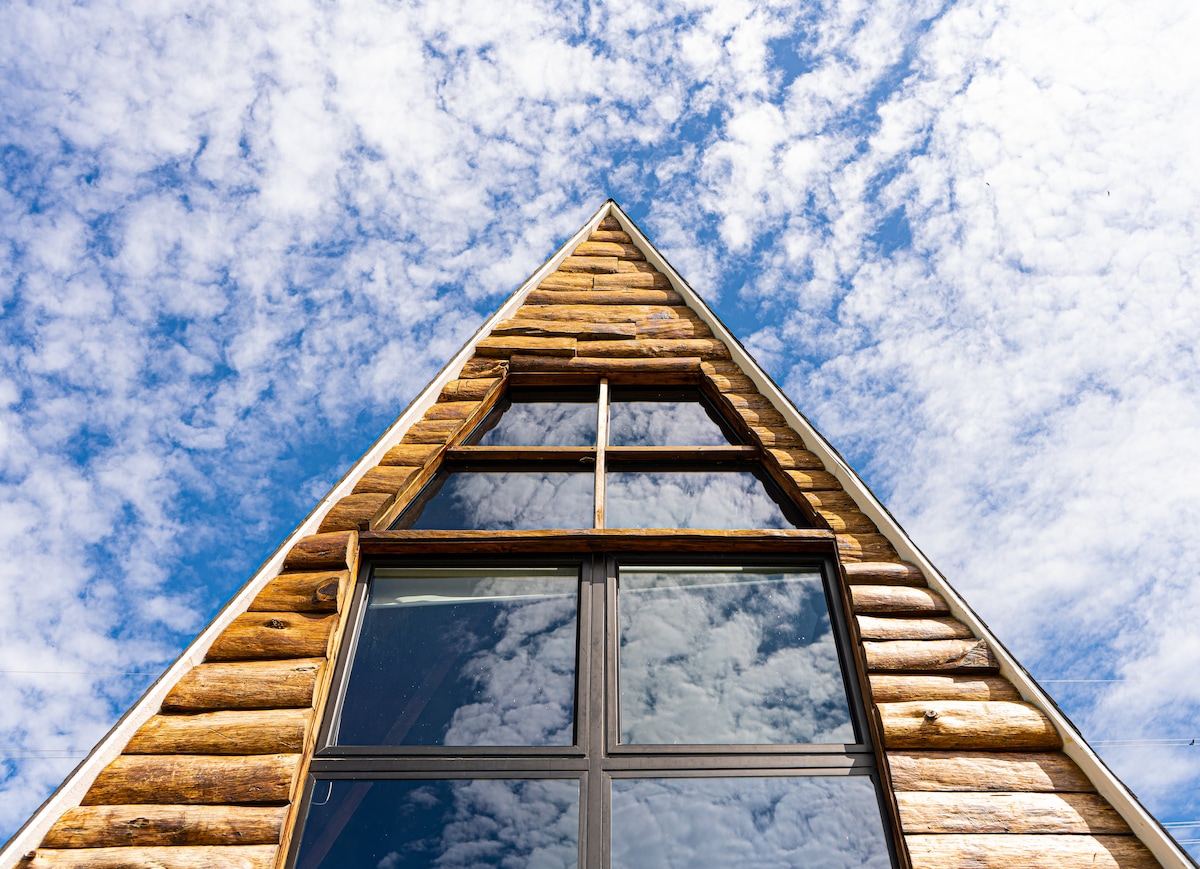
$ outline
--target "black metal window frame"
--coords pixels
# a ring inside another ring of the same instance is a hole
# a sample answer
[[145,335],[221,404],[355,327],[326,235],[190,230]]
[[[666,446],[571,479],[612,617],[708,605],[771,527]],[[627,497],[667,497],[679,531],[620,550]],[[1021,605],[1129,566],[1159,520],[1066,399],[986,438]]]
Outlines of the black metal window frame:
[[[611,782],[616,779],[845,776],[869,776],[874,784],[892,865],[898,865],[894,814],[887,801],[864,702],[861,663],[856,659],[835,554],[738,553],[728,548],[682,554],[638,550],[593,552],[567,550],[555,555],[516,554],[482,557],[416,555],[400,559],[385,556],[363,559],[350,606],[345,639],[339,651],[326,709],[298,812],[298,825],[286,866],[297,867],[304,820],[320,782],[334,780],[572,779],[580,782],[579,865],[591,869],[610,866]],[[333,744],[375,567],[561,566],[570,564],[580,565],[576,664],[574,745],[558,747],[532,746],[340,746]],[[765,567],[820,572],[857,742],[849,744],[815,745],[626,745],[618,741],[617,583],[621,564],[640,565]]]

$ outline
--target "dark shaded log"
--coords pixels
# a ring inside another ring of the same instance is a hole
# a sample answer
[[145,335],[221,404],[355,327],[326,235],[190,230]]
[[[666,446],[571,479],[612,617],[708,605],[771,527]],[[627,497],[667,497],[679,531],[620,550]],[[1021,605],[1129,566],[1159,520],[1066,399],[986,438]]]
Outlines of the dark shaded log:
[[363,535],[363,552],[372,554],[455,553],[492,554],[538,552],[651,552],[709,552],[734,550],[740,552],[830,552],[833,541],[831,532],[815,529],[765,530],[743,531],[668,529],[585,529],[579,530],[490,531],[396,531],[368,532]]
[[558,267],[558,272],[583,272],[592,274],[609,273],[617,273],[618,265],[618,260],[616,256],[567,256]]
[[[878,532],[877,526],[863,513],[857,510],[835,511],[817,507],[817,513],[828,523],[830,528],[836,532],[845,532],[859,534]],[[812,501],[807,497],[817,493],[805,492],[805,497]]]
[[941,595],[930,589],[906,586],[856,585],[849,586],[854,613],[867,614],[909,615],[930,615],[945,614],[950,612],[949,606]]
[[844,562],[871,561],[901,561],[900,557],[885,536],[879,534],[844,532],[837,534],[837,539],[839,554]]
[[458,379],[495,378],[503,378],[507,372],[507,366],[504,360],[475,357],[465,363]]
[[843,570],[849,582],[853,584],[872,585],[897,585],[920,586],[926,585],[925,579],[919,568],[909,563],[871,562],[862,562],[843,566]]
[[498,379],[490,378],[478,378],[465,380],[460,379],[451,381],[444,386],[439,400],[453,401],[482,399],[496,383]]
[[1062,741],[1052,723],[1040,710],[1028,703],[1011,701],[981,702],[937,700],[899,703],[878,703],[887,748],[891,749],[1036,751],[1062,748]]
[[339,570],[347,568],[354,556],[354,550],[357,545],[357,533],[353,531],[344,531],[307,536],[297,542],[285,557],[284,570],[305,571],[331,569]]
[[770,448],[767,452],[775,459],[784,470],[802,469],[823,470],[824,466],[819,458],[814,453],[802,448]]
[[[751,420],[747,420],[747,425],[765,447],[783,447],[797,449],[803,449],[804,445],[800,437],[783,422],[778,422],[771,426],[760,425],[755,423]],[[746,414],[741,414],[744,420]]]
[[271,710],[227,710],[190,714],[154,715],[135,733],[125,749],[125,754],[205,754],[242,755],[298,753],[304,750],[304,742],[312,715],[312,709],[275,709]]
[[728,351],[723,342],[715,339],[658,339],[654,340],[612,341],[578,341],[578,351],[580,357],[623,357],[630,358],[647,357],[656,358],[679,357],[719,358],[728,355]]
[[17,864],[24,869],[125,869],[272,869],[278,849],[276,845],[245,845],[237,846],[142,847],[93,848],[60,850],[40,848]]
[[326,655],[332,631],[337,622],[337,614],[326,615],[311,613],[279,612],[275,613],[253,612],[240,615],[214,642],[206,657],[206,661],[322,657]]
[[411,425],[404,435],[401,444],[422,444],[439,445],[443,444],[453,436],[463,424],[463,420],[431,420],[423,419]]
[[891,617],[857,616],[860,637],[867,640],[930,640],[971,638],[973,634],[969,627],[953,618],[922,618],[918,619]]
[[414,466],[388,466],[380,465],[367,471],[355,486],[353,494],[366,494],[370,493],[394,495],[403,490],[413,476],[419,472],[421,468]]
[[944,793],[914,792],[896,794],[905,833],[917,834],[938,833],[977,833],[1131,834],[1130,827],[1099,794],[1006,792],[998,793]]
[[308,612],[335,612],[338,608],[338,602],[349,581],[349,572],[344,570],[303,573],[284,573],[270,581],[249,606],[248,612],[274,612],[285,611]]
[[[642,305],[675,306],[682,305],[683,301],[681,296],[673,290],[665,289],[624,289],[603,290],[598,289],[590,291],[551,291],[537,290],[530,293],[526,299],[526,306],[546,306],[565,307],[579,305],[601,305],[638,306]],[[520,311],[523,317],[531,316],[525,307]],[[564,317],[564,313],[555,313],[555,318]]]
[[985,641],[977,639],[967,640],[898,641],[864,642],[863,648],[866,655],[869,669],[873,671],[896,671],[913,672],[930,671],[995,672],[1000,668]]
[[67,810],[46,835],[41,848],[69,848],[278,844],[286,807],[167,805],[119,805],[78,807]]
[[476,346],[476,352],[482,356],[508,357],[516,353],[541,356],[572,357],[576,355],[576,339],[572,337],[531,337],[516,335],[494,335],[483,339]]
[[401,443],[389,449],[381,461],[381,466],[423,467],[428,461],[438,451],[438,444],[421,444]]
[[582,371],[605,372],[634,372],[650,374],[661,372],[695,372],[699,370],[700,357],[642,358],[576,357],[572,359],[564,359],[545,357],[513,356],[511,360],[512,370],[516,372],[536,371],[541,372],[552,371],[573,372]]
[[597,225],[596,230],[599,231],[621,231],[622,229],[620,222],[614,217],[610,215],[602,219]]
[[924,701],[929,700],[996,701],[1003,700],[1018,701],[1022,698],[1015,687],[1006,679],[996,676],[930,675],[906,675],[874,674],[869,677],[873,699],[876,703]]
[[1095,788],[1078,766],[1063,753],[910,752],[887,752],[894,789],[898,791],[1011,791],[1034,792],[1095,792]]
[[324,658],[302,658],[277,661],[257,661],[201,664],[191,669],[172,689],[163,703],[163,710],[169,712],[184,712],[226,709],[311,708],[317,678],[324,663]]
[[280,804],[288,802],[300,758],[298,754],[231,756],[196,755],[121,755],[102,771],[82,801],[82,805],[167,804],[208,804],[213,805]]
[[1157,869],[1160,864],[1136,838],[1127,836],[979,834],[975,835],[910,835],[905,837],[910,852],[913,869],[945,869],[950,866],[960,869]]
[[318,529],[319,533],[353,530],[357,530],[368,525],[371,519],[381,511],[392,499],[395,495],[384,493],[349,494],[337,501],[323,519]]

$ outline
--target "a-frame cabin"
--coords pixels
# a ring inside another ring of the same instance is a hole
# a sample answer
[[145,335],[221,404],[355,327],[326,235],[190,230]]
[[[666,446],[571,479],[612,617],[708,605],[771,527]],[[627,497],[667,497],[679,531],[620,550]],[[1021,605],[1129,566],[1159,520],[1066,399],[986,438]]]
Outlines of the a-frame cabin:
[[509,299],[0,853],[0,867],[343,867],[508,866],[1135,867],[1195,865],[1086,746],[1079,734],[917,549],[882,505],[611,200]]

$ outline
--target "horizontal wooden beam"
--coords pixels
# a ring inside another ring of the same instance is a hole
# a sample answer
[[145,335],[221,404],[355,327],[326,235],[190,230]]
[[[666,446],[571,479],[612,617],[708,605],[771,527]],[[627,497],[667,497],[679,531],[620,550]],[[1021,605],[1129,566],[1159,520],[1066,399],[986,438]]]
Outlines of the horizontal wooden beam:
[[998,676],[964,675],[900,675],[876,673],[869,677],[873,700],[878,703],[941,700],[983,701],[994,700],[1021,700],[1020,694],[1008,680]]
[[190,714],[161,714],[152,717],[135,733],[124,750],[128,754],[206,754],[241,755],[297,753],[302,751],[312,715],[312,709],[296,709],[246,710],[227,710]]
[[311,706],[317,680],[325,659],[313,658],[261,661],[242,661],[200,664],[188,671],[172,689],[163,702],[163,710],[170,712],[206,711],[219,709],[307,708]]
[[1129,836],[980,834],[976,835],[910,835],[905,837],[910,853],[913,869],[944,869],[951,866],[966,869],[1157,869],[1161,865],[1136,838]]
[[172,755],[121,755],[101,772],[82,801],[82,805],[165,804],[209,804],[213,805],[282,804],[289,800],[300,757],[298,754],[244,756]]
[[339,599],[349,581],[349,570],[291,573],[281,574],[267,584],[250,605],[248,611],[287,611],[332,612],[337,611]]
[[887,641],[863,641],[863,646],[869,669],[873,671],[930,672],[946,671],[985,672],[998,672],[999,664],[985,641],[973,639],[969,640]]
[[926,586],[926,581],[919,568],[909,563],[876,562],[862,562],[843,565],[843,571],[850,583],[866,585],[891,585]]
[[324,657],[327,653],[331,633],[338,617],[334,614],[282,612],[248,612],[239,616],[220,634],[207,653],[207,661]]
[[887,755],[893,784],[896,791],[940,791],[1094,792],[1096,788],[1074,762],[1063,753],[904,751],[889,751]]
[[[588,300],[569,304],[564,301],[561,293],[552,297],[558,301],[545,304],[523,305],[514,315],[514,319],[529,320],[574,321],[591,324],[598,323],[635,323],[647,320],[694,320],[696,315],[679,301],[672,304],[664,304],[657,302],[637,303],[626,293],[611,293],[615,301],[600,303]],[[589,299],[596,294],[580,293]]]
[[589,371],[607,374],[618,372],[629,372],[641,375],[653,375],[670,372],[699,372],[700,357],[680,357],[660,358],[646,357],[634,358],[612,357],[584,357],[564,358],[515,355],[510,359],[512,371],[567,372]]
[[969,638],[973,636],[971,628],[954,618],[902,618],[859,615],[857,619],[860,637],[867,640],[928,640]]
[[286,807],[175,805],[117,805],[76,807],[65,812],[43,840],[42,847],[63,849],[106,847],[228,845],[275,844],[279,842]]
[[916,587],[854,584],[850,586],[852,605],[855,613],[878,615],[916,615],[921,616],[949,614],[949,606],[941,595],[929,589]]
[[[646,305],[679,306],[683,304],[683,298],[672,289],[613,289],[611,290],[571,291],[567,290],[535,290],[526,297],[526,305],[530,307],[539,306],[553,306],[557,308],[578,305]],[[525,307],[520,310],[521,316],[531,316]],[[556,313],[555,318],[560,317],[563,313]]]
[[485,531],[395,531],[367,532],[362,535],[363,553],[375,555],[421,553],[463,553],[494,554],[536,552],[560,552],[643,551],[737,553],[760,552],[784,554],[832,554],[834,541],[831,532],[814,529],[763,530],[747,531],[656,529],[584,529],[579,530]]
[[1011,701],[985,702],[935,700],[878,704],[887,749],[949,749],[1015,751],[1051,750],[1061,748],[1062,740],[1051,722],[1040,710],[1028,703]]
[[39,848],[21,863],[21,869],[214,869],[273,869],[278,848],[274,845],[243,845],[235,846],[133,847],[62,849]]
[[1128,825],[1100,795],[1087,793],[1068,793],[1062,794],[1018,792],[951,793],[906,792],[896,794],[904,831],[911,834],[946,833],[1006,833],[1109,834],[1131,834]]
[[312,535],[304,538],[296,543],[286,556],[283,569],[301,571],[333,569],[338,570],[348,567],[356,539],[356,532],[345,531]]

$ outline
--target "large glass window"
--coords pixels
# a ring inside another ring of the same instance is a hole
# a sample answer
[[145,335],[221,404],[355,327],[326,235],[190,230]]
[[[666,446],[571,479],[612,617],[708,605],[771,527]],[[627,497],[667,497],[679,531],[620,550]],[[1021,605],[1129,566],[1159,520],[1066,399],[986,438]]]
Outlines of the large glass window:
[[692,557],[585,551],[549,556],[499,555],[367,563],[358,580],[332,688],[334,700],[317,738],[290,867],[588,867],[885,867],[893,865],[880,785],[858,685],[847,651],[848,634],[835,583],[833,556],[758,562],[717,552]]
[[512,389],[461,445],[450,445],[440,470],[392,527],[419,530],[514,530],[594,528],[775,529],[812,526],[808,517],[782,493],[779,482],[766,473],[760,449],[744,443],[733,426],[697,388],[609,388],[603,380],[597,390]]

